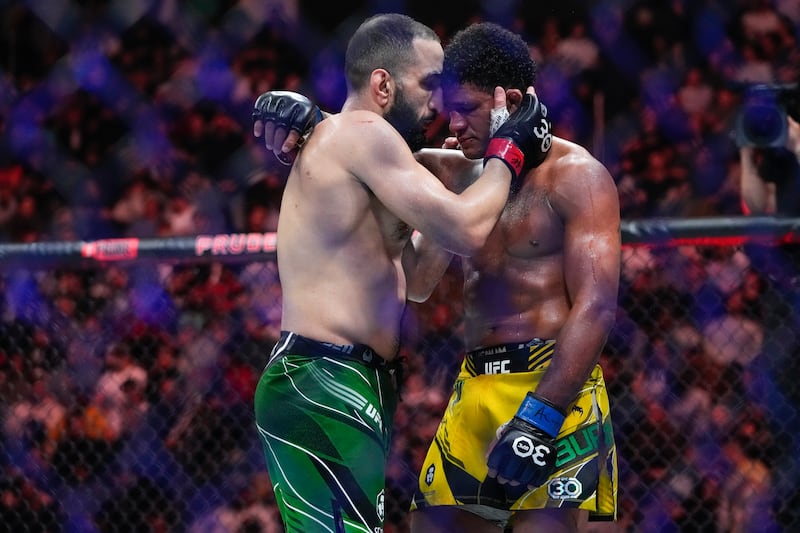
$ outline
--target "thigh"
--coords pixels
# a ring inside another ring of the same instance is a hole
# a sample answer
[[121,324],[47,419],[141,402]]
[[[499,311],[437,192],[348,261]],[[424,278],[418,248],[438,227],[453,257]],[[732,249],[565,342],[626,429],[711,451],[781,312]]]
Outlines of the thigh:
[[[278,362],[279,367],[266,370],[257,387],[255,405],[257,427],[268,469],[283,520],[288,532],[327,531],[372,531],[383,526],[385,469],[391,426],[384,426],[384,420],[391,424],[390,411],[381,410],[379,385],[364,379],[373,371],[359,367],[350,370],[338,365],[323,367],[314,361],[304,363],[296,358]],[[347,377],[351,370],[358,375]]]

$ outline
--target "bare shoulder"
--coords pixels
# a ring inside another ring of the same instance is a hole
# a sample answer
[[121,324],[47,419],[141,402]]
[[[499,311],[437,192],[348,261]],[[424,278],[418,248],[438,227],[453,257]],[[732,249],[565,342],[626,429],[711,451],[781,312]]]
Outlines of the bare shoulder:
[[[379,165],[394,166],[398,160],[413,163],[413,157],[406,143],[396,129],[380,115],[366,110],[354,110],[339,113],[326,129],[314,134],[323,133],[319,138],[324,139],[329,155],[342,161],[342,165],[358,176],[365,177],[376,172]],[[327,119],[319,124],[317,128],[326,125]]]
[[554,138],[551,161],[548,174],[552,182],[552,187],[556,190],[575,187],[603,190],[616,195],[616,187],[613,179],[605,165],[596,158],[585,148],[573,142],[559,138]]
[[365,110],[344,111],[331,116],[318,124],[303,149],[307,156],[304,161],[312,160],[306,170],[310,170],[313,166],[315,173],[329,174],[331,170],[338,168],[345,172],[349,179],[369,183],[373,177],[380,177],[380,169],[394,167],[397,160],[413,161],[413,157],[405,142],[396,130],[381,116],[373,112]]
[[599,178],[612,179],[606,167],[584,147],[566,139],[555,138],[553,143],[554,159],[554,169],[569,176],[575,176],[577,180],[582,175],[588,178],[592,176]]
[[555,138],[547,173],[547,185],[550,201],[557,210],[563,210],[595,208],[602,204],[613,210],[618,204],[618,194],[615,182],[607,168],[585,148],[565,139]]
[[315,136],[319,138],[326,137],[328,142],[335,140],[342,142],[350,142],[357,139],[363,142],[368,142],[376,136],[390,134],[394,130],[389,123],[379,115],[373,112],[365,110],[356,110],[337,113],[327,118],[315,127],[314,134],[311,139]]

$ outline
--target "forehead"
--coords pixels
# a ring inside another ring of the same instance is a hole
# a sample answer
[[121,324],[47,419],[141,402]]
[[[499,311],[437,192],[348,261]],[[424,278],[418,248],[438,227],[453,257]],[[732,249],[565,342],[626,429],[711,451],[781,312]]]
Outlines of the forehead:
[[432,76],[439,76],[442,71],[444,53],[441,45],[437,40],[416,38],[412,43],[416,52],[416,60],[413,65],[409,68],[409,73],[413,73],[414,76],[421,78]]
[[447,107],[456,106],[462,106],[466,104],[476,105],[484,102],[484,101],[493,99],[493,95],[483,90],[476,88],[472,83],[463,83],[461,84],[444,84],[442,88],[442,94],[444,102]]

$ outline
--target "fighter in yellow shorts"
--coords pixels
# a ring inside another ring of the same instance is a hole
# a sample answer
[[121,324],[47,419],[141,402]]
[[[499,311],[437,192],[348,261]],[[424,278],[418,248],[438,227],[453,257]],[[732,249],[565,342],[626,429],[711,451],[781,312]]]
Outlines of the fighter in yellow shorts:
[[[466,157],[480,161],[498,141],[491,136],[505,114],[532,104],[542,107],[539,133],[544,156],[522,170],[498,222],[479,251],[461,259],[463,274],[463,335],[467,353],[448,407],[421,470],[411,516],[411,533],[500,533],[507,522],[514,532],[578,533],[586,520],[616,518],[616,457],[607,394],[598,360],[616,317],[621,257],[619,196],[610,172],[583,147],[553,134],[550,113],[543,102],[525,98],[521,89],[535,82],[536,66],[527,43],[519,36],[493,23],[481,22],[456,33],[447,44],[441,82],[444,108],[448,112],[451,137],[444,145],[458,146]],[[463,190],[470,181],[448,180],[447,167],[433,163],[434,173],[455,191]],[[499,89],[505,90],[507,108],[496,105]],[[417,157],[428,165],[426,152]]]
[[496,429],[510,419],[529,391],[534,389],[551,360],[555,342],[535,339],[529,343],[497,346],[467,353],[448,406],[422,467],[419,479],[419,488],[412,504],[412,510],[428,506],[459,506],[503,527],[514,511],[551,507],[588,509],[590,519],[615,520],[617,481],[616,456],[607,395],[601,369],[597,366],[571,406],[556,438],[555,471],[543,485],[533,490],[521,485],[500,485],[495,478],[487,477],[487,450],[496,437]]

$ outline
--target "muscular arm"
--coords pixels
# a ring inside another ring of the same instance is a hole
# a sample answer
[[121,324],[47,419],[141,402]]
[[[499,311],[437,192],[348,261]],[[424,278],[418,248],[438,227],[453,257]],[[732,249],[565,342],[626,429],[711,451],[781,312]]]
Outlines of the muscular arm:
[[620,270],[620,217],[617,191],[611,176],[601,164],[587,155],[586,161],[566,165],[558,170],[560,178],[551,202],[564,221],[564,272],[571,308],[568,318],[557,337],[556,350],[552,362],[536,390],[537,394],[547,398],[560,408],[566,410],[588,378],[597,361],[615,320]]
[[[419,302],[427,300],[452,261],[453,254],[419,232],[415,232],[404,253],[404,268],[407,278],[409,300]],[[414,154],[415,158],[432,173],[436,175],[449,190],[460,193],[480,175],[481,162],[467,159],[459,150],[447,149],[424,149]]]
[[[493,159],[487,163],[480,177],[459,194],[450,191],[429,171],[418,163],[397,132],[382,120],[367,120],[366,114],[361,114],[359,127],[348,129],[354,133],[352,138],[341,137],[342,149],[348,151],[348,167],[396,216],[448,250],[459,255],[470,255],[482,246],[497,221],[508,197],[511,175],[505,164]],[[358,149],[352,146],[357,142]]]

